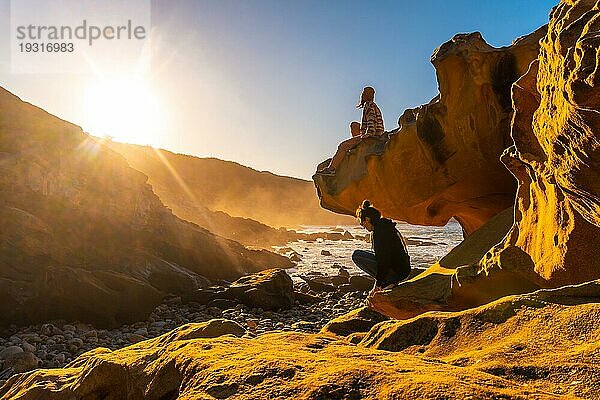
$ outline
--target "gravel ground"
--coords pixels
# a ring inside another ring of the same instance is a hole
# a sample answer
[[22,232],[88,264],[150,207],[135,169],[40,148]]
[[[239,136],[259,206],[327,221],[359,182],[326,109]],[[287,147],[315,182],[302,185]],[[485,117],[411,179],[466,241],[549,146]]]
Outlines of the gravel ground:
[[114,350],[144,340],[161,335],[185,323],[207,321],[214,318],[224,318],[232,320],[247,328],[249,337],[274,330],[290,330],[306,332],[318,332],[329,320],[364,305],[367,292],[353,291],[347,293],[331,292],[314,293],[321,301],[311,304],[301,304],[297,301],[290,310],[266,311],[239,304],[227,309],[193,303],[183,303],[179,297],[169,297],[153,311],[147,320],[119,327],[115,329],[98,329],[90,325],[77,322],[53,321],[48,323],[21,327],[12,327],[3,332],[0,338],[0,385],[12,374],[40,367],[45,368],[59,368],[64,366],[82,353],[98,347],[105,347]]

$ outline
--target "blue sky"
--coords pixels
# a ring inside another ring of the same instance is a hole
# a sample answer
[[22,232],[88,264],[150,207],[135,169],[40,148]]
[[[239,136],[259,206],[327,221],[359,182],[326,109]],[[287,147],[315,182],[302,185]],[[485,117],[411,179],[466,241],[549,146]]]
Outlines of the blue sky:
[[[395,128],[398,116],[406,109],[428,101],[438,93],[434,71],[429,61],[432,51],[456,33],[478,31],[494,46],[508,45],[517,37],[528,33],[547,22],[549,11],[557,2],[544,0],[528,1],[459,0],[455,1],[360,1],[156,0],[152,2],[152,66],[146,77],[161,102],[167,125],[152,143],[174,151],[237,161],[255,168],[309,179],[317,163],[329,157],[346,136],[348,122],[360,118],[360,112],[354,108],[363,85],[373,85],[377,91],[376,100],[382,110],[387,129]],[[0,65],[0,84],[26,100],[38,105],[93,132],[93,126],[85,126],[82,105],[82,91],[95,78],[78,75],[33,75],[11,74],[8,61],[3,56]],[[0,21],[8,21],[8,0],[0,1]],[[0,23],[0,34],[8,38],[10,28]],[[6,54],[6,43],[0,50]],[[119,131],[112,136],[119,140]]]

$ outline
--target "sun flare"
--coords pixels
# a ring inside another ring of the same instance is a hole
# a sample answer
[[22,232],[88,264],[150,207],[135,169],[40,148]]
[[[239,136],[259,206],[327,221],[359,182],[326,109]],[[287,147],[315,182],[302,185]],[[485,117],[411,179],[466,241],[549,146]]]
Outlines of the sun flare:
[[89,84],[85,92],[84,117],[83,128],[92,135],[103,137],[110,137],[117,141],[123,142],[156,146],[160,145],[165,131],[165,113],[155,89],[150,82],[141,78],[111,78],[107,79],[99,79]]

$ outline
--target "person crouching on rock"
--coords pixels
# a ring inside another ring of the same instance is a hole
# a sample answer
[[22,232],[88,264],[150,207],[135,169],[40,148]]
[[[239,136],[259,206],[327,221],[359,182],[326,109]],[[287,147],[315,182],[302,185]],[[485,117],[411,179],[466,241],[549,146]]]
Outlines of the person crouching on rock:
[[373,207],[369,200],[364,200],[361,207],[357,209],[356,215],[363,227],[372,233],[372,247],[373,251],[355,250],[352,255],[352,260],[360,269],[376,279],[375,285],[369,294],[369,297],[381,290],[388,288],[406,279],[410,273],[410,261],[405,240],[395,227],[396,223],[386,218],[382,218],[380,211]]
[[374,101],[375,90],[371,87],[365,87],[362,92],[360,101],[356,108],[363,108],[362,117],[362,121],[360,124],[355,121],[350,124],[350,129],[352,137],[340,143],[335,154],[327,167],[317,172],[323,175],[334,175],[336,169],[339,165],[348,151],[356,146],[364,139],[370,137],[381,137],[384,133],[384,127],[382,115],[377,105]]

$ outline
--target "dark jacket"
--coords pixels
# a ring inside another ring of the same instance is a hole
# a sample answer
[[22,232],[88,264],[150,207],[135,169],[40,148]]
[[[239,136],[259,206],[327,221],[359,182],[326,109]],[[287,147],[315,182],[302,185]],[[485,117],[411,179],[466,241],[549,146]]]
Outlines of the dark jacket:
[[396,223],[386,218],[381,218],[373,223],[372,243],[377,263],[377,286],[383,287],[393,283],[399,282],[407,278],[410,273],[410,258],[399,233],[395,227]]

